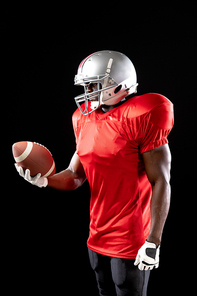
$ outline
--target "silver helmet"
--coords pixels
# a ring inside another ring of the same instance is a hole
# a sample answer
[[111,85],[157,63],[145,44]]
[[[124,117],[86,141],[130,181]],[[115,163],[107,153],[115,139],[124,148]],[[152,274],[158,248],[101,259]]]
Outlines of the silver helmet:
[[[104,50],[105,51],[99,51],[92,54],[87,57],[80,63],[77,74],[74,79],[75,85],[80,85],[84,86],[84,94],[80,95],[75,98],[76,103],[83,115],[87,115],[91,113],[96,110],[99,106],[103,104],[108,105],[115,105],[123,99],[130,94],[137,92],[137,80],[135,68],[129,58],[120,52]],[[88,88],[92,84],[97,85],[93,92],[89,92]]]

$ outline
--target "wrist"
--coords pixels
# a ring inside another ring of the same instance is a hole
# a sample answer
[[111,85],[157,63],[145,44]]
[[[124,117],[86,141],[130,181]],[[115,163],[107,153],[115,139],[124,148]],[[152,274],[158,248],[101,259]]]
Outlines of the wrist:
[[150,235],[149,235],[147,239],[147,241],[152,243],[156,244],[157,248],[161,243],[161,239],[157,237]]

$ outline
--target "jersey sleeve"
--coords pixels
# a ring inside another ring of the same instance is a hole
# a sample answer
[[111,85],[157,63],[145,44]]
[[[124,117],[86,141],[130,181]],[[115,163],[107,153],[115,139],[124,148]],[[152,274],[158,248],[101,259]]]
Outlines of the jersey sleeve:
[[154,149],[158,147],[168,143],[167,137],[171,130],[173,126],[174,121],[173,104],[169,101],[166,103],[164,103],[152,109],[146,116],[141,124],[140,133],[140,139],[139,143],[140,149],[140,153],[143,153]]

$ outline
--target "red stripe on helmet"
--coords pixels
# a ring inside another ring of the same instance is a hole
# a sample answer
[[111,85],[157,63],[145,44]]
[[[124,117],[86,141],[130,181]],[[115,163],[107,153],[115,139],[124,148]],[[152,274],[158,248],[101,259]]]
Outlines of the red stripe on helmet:
[[80,72],[81,74],[83,65],[88,58],[94,54],[95,53],[91,54],[88,56],[83,60],[82,61],[79,66],[78,69],[78,74]]

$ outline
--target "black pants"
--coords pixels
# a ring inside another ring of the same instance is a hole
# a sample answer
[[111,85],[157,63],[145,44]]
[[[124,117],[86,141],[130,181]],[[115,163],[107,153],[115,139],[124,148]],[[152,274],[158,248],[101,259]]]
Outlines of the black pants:
[[109,257],[99,254],[89,249],[88,249],[90,261],[91,266],[95,273],[100,296],[147,296],[147,288],[150,272],[151,271],[139,271],[138,267],[134,266],[134,259],[125,259]]

